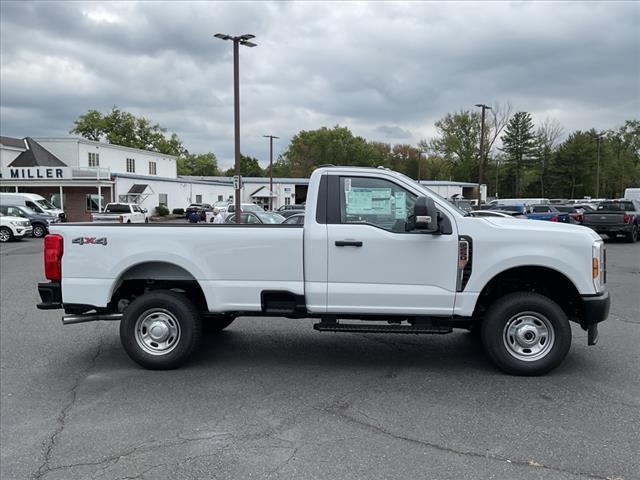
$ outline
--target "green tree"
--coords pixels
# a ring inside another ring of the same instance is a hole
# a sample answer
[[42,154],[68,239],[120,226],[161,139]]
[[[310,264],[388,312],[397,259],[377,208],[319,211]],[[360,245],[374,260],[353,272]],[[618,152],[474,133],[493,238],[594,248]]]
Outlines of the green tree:
[[215,154],[211,152],[204,154],[192,154],[186,153],[177,159],[177,167],[178,175],[205,176],[216,176],[220,175]]
[[187,152],[177,134],[173,133],[167,138],[165,129],[158,124],[154,124],[149,120],[143,117],[137,117],[114,106],[109,113],[103,114],[96,110],[92,109],[78,118],[70,132],[95,141],[104,141],[108,143],[178,156]]
[[289,172],[292,176],[306,177],[317,167],[324,164],[367,166],[371,166],[375,158],[379,156],[376,150],[361,137],[355,137],[347,127],[336,126],[331,129],[324,127],[309,131],[301,131],[293,137],[288,147],[282,155],[278,168],[282,169],[286,165]]
[[421,146],[440,156],[452,164],[451,173],[455,179],[461,181],[477,181],[478,160],[480,133],[480,113],[465,110],[448,115],[435,122],[437,135],[428,141],[422,141]]
[[525,112],[517,112],[508,123],[504,134],[501,138],[503,146],[500,150],[505,151],[507,163],[513,164],[514,169],[514,189],[516,197],[521,196],[522,188],[522,179],[523,163],[530,159],[535,147],[535,134],[533,130],[533,124],[530,113]]
[[[241,154],[240,161],[240,168],[241,176],[254,177],[260,177],[264,176],[264,172],[261,168],[257,159],[253,157],[247,156]],[[235,176],[235,166],[233,166],[225,172],[225,176]],[[267,173],[268,175],[268,168]]]

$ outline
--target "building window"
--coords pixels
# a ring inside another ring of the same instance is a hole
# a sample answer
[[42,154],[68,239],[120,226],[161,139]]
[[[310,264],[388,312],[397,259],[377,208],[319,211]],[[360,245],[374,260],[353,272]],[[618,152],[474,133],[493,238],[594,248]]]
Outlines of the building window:
[[[96,194],[86,194],[86,212],[100,212],[100,208],[99,196]],[[103,208],[105,205],[104,196],[103,194],[101,197],[101,204]]]
[[168,195],[163,193],[160,193],[159,196],[159,205],[164,205],[162,206],[168,207]]
[[99,154],[97,153],[89,152],[88,155],[88,166],[91,167],[99,167]]
[[291,198],[287,197],[285,197],[285,205],[290,205],[291,203]]
[[126,169],[127,173],[135,173],[135,159],[131,158],[127,158],[126,161]]
[[223,200],[223,195],[218,195],[218,202],[224,201]]
[[152,161],[150,161],[149,164],[149,174],[152,175],[156,175],[157,173],[157,167],[156,162]]
[[195,203],[202,203],[202,196],[201,194],[197,194],[196,196],[196,200]]

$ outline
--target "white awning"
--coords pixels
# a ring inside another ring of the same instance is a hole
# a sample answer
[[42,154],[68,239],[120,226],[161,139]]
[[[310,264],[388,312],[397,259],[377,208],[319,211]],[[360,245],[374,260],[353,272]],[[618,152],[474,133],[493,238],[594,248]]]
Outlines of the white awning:
[[264,198],[277,197],[277,195],[275,194],[266,187],[261,187],[253,193],[251,195],[252,198]]

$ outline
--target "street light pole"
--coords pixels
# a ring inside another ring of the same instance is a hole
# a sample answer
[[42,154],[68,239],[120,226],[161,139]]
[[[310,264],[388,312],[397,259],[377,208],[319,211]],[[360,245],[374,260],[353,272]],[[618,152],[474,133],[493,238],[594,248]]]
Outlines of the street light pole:
[[255,48],[256,44],[248,41],[256,37],[251,34],[246,34],[239,36],[232,36],[225,34],[218,33],[213,36],[223,40],[229,40],[233,41],[233,61],[234,83],[234,121],[235,153],[235,174],[238,180],[235,191],[235,217],[236,223],[241,223],[241,206],[240,155],[240,112],[239,89],[239,46],[242,45]]
[[599,192],[600,182],[600,147],[601,137],[599,134],[597,137],[597,162],[596,183],[596,198],[600,198]]
[[477,104],[474,106],[482,108],[481,117],[481,130],[480,145],[479,166],[478,189],[477,196],[478,208],[481,204],[481,185],[483,180],[484,154],[484,140],[485,118],[485,112],[487,109],[491,110],[491,107],[484,104]]
[[269,191],[270,189],[269,204],[269,210],[272,211],[273,209],[273,176],[272,172],[273,160],[273,139],[278,139],[279,137],[271,135],[264,135],[264,137],[270,139],[270,161],[269,165],[270,185]]

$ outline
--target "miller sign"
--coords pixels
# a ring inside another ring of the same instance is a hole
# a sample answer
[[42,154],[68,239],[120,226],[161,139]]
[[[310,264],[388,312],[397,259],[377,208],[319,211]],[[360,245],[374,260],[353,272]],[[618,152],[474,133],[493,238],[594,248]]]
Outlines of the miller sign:
[[3,169],[2,174],[3,179],[8,180],[54,180],[67,179],[71,178],[71,172],[69,167],[8,167]]

